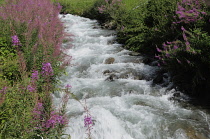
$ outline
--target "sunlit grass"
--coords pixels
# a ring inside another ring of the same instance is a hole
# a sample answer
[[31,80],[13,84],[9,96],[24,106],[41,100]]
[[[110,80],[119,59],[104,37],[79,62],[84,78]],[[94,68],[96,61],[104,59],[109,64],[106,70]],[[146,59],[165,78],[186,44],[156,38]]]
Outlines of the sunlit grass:
[[81,15],[86,11],[93,7],[94,3],[98,0],[51,0],[54,2],[59,2],[63,7],[62,12],[67,13],[75,14],[80,15]]

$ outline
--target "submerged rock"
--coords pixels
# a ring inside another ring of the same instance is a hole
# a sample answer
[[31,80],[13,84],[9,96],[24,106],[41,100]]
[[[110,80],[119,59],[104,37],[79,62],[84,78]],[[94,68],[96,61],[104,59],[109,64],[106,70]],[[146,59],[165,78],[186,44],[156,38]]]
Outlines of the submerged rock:
[[110,70],[106,70],[102,72],[104,73],[102,74],[108,74],[112,72]]
[[113,57],[111,57],[105,60],[105,64],[113,64],[115,60]]
[[111,74],[108,78],[105,79],[105,81],[114,81],[115,79],[119,79],[118,78],[115,74]]

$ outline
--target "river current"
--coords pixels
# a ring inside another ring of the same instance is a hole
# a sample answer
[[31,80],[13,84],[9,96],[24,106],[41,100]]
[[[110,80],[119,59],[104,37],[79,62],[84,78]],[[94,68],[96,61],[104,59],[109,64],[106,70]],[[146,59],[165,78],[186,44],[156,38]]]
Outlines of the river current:
[[[173,89],[168,89],[168,87],[162,87],[158,85],[153,85],[152,80],[159,68],[156,66],[147,65],[141,62],[145,58],[141,56],[135,56],[129,51],[124,49],[115,41],[116,37],[116,32],[111,30],[101,29],[96,20],[91,20],[87,18],[66,14],[68,15],[60,15],[61,19],[64,23],[66,33],[71,34],[71,41],[63,44],[66,49],[65,53],[72,56],[71,64],[66,71],[68,74],[60,78],[63,86],[69,84],[72,86],[71,91],[83,104],[85,101],[94,122],[94,125],[91,130],[91,138],[94,139],[210,139],[210,116],[204,109],[200,109],[189,105],[184,105],[173,99],[174,93],[178,93]],[[69,99],[67,106],[67,115],[69,119],[69,124],[64,133],[70,134],[72,139],[83,139],[87,138],[86,129],[84,126],[84,120],[85,112],[82,106],[74,99]],[[60,103],[63,93],[56,93],[54,96],[54,104],[57,105]],[[180,99],[183,99],[184,104],[187,97],[180,93]]]

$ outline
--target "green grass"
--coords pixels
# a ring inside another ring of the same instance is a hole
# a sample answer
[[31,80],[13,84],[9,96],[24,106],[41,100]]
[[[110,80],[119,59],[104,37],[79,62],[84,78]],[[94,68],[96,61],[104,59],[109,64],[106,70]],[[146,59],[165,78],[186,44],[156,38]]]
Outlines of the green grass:
[[97,0],[51,0],[54,2],[58,2],[63,6],[62,13],[69,13],[78,15],[82,15],[85,11],[87,11],[91,8],[92,8],[94,4]]
[[[82,15],[83,13],[89,11],[92,7],[93,9],[94,4],[98,1],[101,1],[99,0],[51,0],[54,2],[58,2],[63,6],[62,13],[69,13],[78,15]],[[128,11],[135,9],[138,6],[146,3],[149,0],[122,0],[123,4],[125,5],[125,9],[123,10]]]
[[123,4],[125,4],[125,10],[128,11],[132,10],[143,4],[146,4],[144,3],[148,2],[148,0],[122,0]]

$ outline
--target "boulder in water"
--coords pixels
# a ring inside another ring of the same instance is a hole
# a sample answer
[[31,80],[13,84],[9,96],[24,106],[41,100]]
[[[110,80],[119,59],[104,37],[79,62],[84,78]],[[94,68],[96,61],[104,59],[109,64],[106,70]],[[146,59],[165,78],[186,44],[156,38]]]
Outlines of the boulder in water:
[[118,78],[115,74],[111,74],[108,78],[105,79],[105,81],[114,81],[115,79],[119,79]]
[[115,60],[113,57],[111,57],[105,60],[105,64],[113,64]]
[[108,74],[112,72],[110,70],[106,70],[102,72],[104,73],[102,74]]

